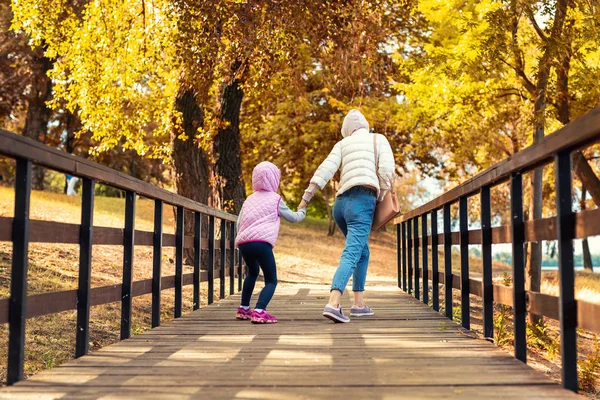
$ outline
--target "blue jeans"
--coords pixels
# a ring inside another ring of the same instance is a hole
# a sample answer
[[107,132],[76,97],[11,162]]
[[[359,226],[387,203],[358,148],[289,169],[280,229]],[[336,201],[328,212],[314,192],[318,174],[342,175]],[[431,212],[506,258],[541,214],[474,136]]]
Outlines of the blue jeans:
[[333,216],[336,223],[346,238],[345,247],[340,258],[340,262],[333,279],[331,290],[338,290],[343,293],[351,276],[353,276],[353,291],[364,291],[370,253],[368,244],[368,240],[371,229],[373,216],[376,204],[376,191],[361,186],[357,186],[350,189],[337,197],[333,210]]

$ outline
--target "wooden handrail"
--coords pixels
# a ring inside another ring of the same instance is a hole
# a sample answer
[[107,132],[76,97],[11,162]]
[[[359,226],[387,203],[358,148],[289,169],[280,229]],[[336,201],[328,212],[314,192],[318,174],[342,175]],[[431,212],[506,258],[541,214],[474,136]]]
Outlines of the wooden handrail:
[[400,216],[393,221],[395,225],[442,207],[444,204],[457,202],[460,197],[475,195],[483,186],[494,186],[507,181],[513,173],[518,172],[523,173],[550,162],[555,155],[560,152],[579,148],[596,141],[600,140],[600,107],[597,107],[587,114],[577,119],[548,136],[538,143],[531,146],[498,163],[431,201]]
[[23,136],[0,129],[0,154],[15,158],[22,158],[30,160],[39,165],[76,176],[89,178],[119,189],[132,191],[141,196],[161,200],[168,204],[176,206],[181,206],[189,210],[212,216],[236,223],[236,216],[213,208],[147,183],[123,173],[99,164],[50,147]]
[[[525,229],[525,242],[536,242],[557,240],[557,233],[556,218],[551,217],[532,221],[527,221],[524,223]],[[576,224],[574,238],[577,239],[583,239],[592,236],[600,236],[600,208],[597,209],[581,211],[574,214]],[[491,244],[507,244],[512,242],[511,226],[505,225],[491,228],[492,237]],[[472,229],[468,231],[468,245],[478,245],[482,244],[482,229]],[[460,245],[460,235],[457,230],[451,233],[451,245]],[[443,232],[437,235],[439,245],[445,244]],[[427,245],[432,245],[432,236],[428,234],[425,238]],[[419,236],[419,243],[421,247],[423,244],[423,237]]]

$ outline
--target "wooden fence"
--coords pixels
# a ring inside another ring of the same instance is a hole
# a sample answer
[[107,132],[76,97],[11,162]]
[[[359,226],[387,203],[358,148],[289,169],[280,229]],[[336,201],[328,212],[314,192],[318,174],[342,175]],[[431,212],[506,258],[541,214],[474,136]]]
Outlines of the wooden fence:
[[[132,298],[152,293],[152,327],[160,326],[161,310],[161,291],[173,288],[175,293],[174,316],[178,319],[182,314],[182,287],[193,284],[193,310],[200,307],[200,281],[208,282],[208,304],[214,301],[214,274],[220,277],[219,298],[226,297],[226,276],[229,276],[229,294],[234,293],[237,274],[237,291],[242,290],[242,261],[235,249],[236,216],[206,206],[106,167],[52,148],[18,135],[0,129],[0,155],[16,159],[15,198],[14,218],[0,217],[0,241],[13,241],[10,298],[0,300],[0,324],[9,323],[9,347],[7,383],[11,385],[23,379],[23,373],[26,319],[71,310],[77,310],[77,324],[75,357],[80,357],[88,353],[90,307],[121,301],[121,341],[131,336]],[[81,225],[29,219],[32,163],[82,178]],[[78,289],[33,295],[27,295],[28,245],[34,242],[43,243],[80,244]],[[94,226],[93,219],[95,186],[97,182],[125,191],[125,229]],[[122,284],[91,288],[92,245],[110,245],[123,246],[123,269]],[[153,270],[151,279],[133,282],[134,250],[136,246],[153,246]],[[135,212],[137,195],[154,200],[154,232],[135,230]],[[175,275],[161,276],[162,247],[176,248]],[[163,213],[164,203],[176,207],[176,231],[175,235],[163,233]],[[183,274],[184,248],[194,248],[193,273]],[[194,212],[194,236],[186,236],[184,232],[184,210]],[[208,218],[207,239],[202,238],[202,215]],[[205,270],[201,269],[201,255],[206,249],[209,255]],[[220,240],[215,237],[215,220],[220,220]],[[215,268],[215,249],[219,249],[219,269]]]
[[[483,297],[483,329],[485,337],[493,337],[493,302],[512,307],[514,312],[514,341],[516,358],[526,363],[526,316],[528,312],[560,321],[560,351],[562,359],[562,383],[565,388],[577,391],[577,327],[600,334],[600,305],[575,299],[575,277],[573,240],[600,235],[600,209],[574,212],[572,205],[572,152],[600,140],[600,108],[596,108],[586,115],[546,137],[540,142],[497,164],[435,199],[395,219],[398,251],[398,287],[429,303],[429,281],[432,281],[432,306],[439,312],[439,284],[446,286],[444,304],[446,316],[452,318],[452,288],[461,290],[461,320],[464,327],[470,329],[470,295]],[[560,297],[525,290],[525,243],[558,240],[559,282]],[[524,221],[522,174],[553,162],[556,170],[556,217]],[[512,287],[494,285],[492,278],[492,244],[512,243]],[[511,225],[492,227],[491,208],[491,188],[510,181]],[[469,245],[482,245],[483,280],[469,278]],[[469,230],[468,201],[478,194],[480,198],[481,228]],[[452,245],[460,245],[460,274],[452,274]],[[457,203],[459,208],[459,232],[451,232],[451,205]],[[439,271],[438,246],[444,246],[444,271]],[[441,211],[444,231],[438,233],[438,215]],[[431,270],[428,265],[428,247],[432,247]],[[430,219],[431,233],[427,232]]]

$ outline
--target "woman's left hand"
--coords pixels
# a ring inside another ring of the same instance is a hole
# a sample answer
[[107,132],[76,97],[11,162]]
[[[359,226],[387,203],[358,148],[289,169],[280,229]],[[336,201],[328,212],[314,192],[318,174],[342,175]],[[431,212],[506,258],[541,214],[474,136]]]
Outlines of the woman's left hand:
[[302,200],[300,204],[298,205],[298,209],[302,209],[307,207],[308,204],[307,203],[305,200]]

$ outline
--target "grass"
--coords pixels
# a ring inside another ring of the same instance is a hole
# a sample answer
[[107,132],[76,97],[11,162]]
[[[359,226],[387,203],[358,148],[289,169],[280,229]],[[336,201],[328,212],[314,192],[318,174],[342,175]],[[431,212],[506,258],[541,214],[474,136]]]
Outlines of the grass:
[[[81,220],[81,196],[68,196],[58,193],[43,191],[32,191],[30,210],[30,219],[49,220],[58,222],[79,224]],[[94,225],[118,228],[124,228],[125,198],[113,198],[96,196],[94,200]],[[154,201],[140,197],[136,203],[136,230],[153,231],[153,219]],[[14,191],[12,187],[0,186],[0,216],[7,217],[12,217],[14,213]],[[165,206],[163,230],[167,233],[175,233],[174,211]]]
[[[333,236],[327,236],[327,221],[307,218],[303,223],[293,225],[283,222],[275,252],[280,282],[329,284],[337,265],[345,241],[339,231]],[[58,365],[70,359],[74,351],[76,312],[71,311],[27,320],[26,353],[25,371],[27,375]],[[73,289],[77,288],[78,255],[78,245],[34,244],[30,244],[29,294],[33,294]],[[81,201],[80,197],[68,197],[61,194],[33,191],[31,203],[31,218],[79,224]],[[368,280],[397,280],[395,233],[377,232],[370,239],[371,256]],[[119,340],[120,303],[92,307],[90,323],[90,350],[94,350]],[[121,283],[122,270],[122,248],[118,246],[93,246],[92,287]],[[122,228],[124,224],[124,199],[97,197],[95,201],[94,225]],[[137,334],[150,328],[151,294],[134,298],[132,333]],[[584,272],[577,272],[577,296],[589,301],[600,299],[600,278],[596,275]],[[591,388],[597,373],[597,342],[589,335],[582,352],[584,360],[590,360],[581,366],[586,372],[586,386]],[[152,249],[148,247],[135,247],[134,281],[152,277]],[[0,243],[0,297],[5,298],[9,295],[11,251],[11,243]],[[153,201],[139,198],[136,211],[136,230],[153,231]],[[11,217],[14,209],[12,188],[0,187],[0,217]],[[512,337],[510,312],[506,311],[496,323],[496,330],[503,329],[501,344],[509,347]],[[547,357],[550,361],[536,358],[532,365],[543,371],[552,370],[555,378],[559,377],[556,357]],[[173,291],[163,291],[163,322],[173,318]],[[174,250],[165,248],[163,252],[163,275],[174,275]],[[543,287],[544,293],[557,294],[556,273],[545,273]],[[472,325],[475,331],[481,326],[481,320],[474,315],[482,313],[480,299],[472,297]],[[0,326],[0,359],[7,360],[7,325]],[[497,281],[506,280],[511,268],[503,264],[494,263],[493,268]],[[164,232],[174,233],[174,213],[165,209]],[[482,272],[481,258],[470,257],[470,272],[474,278]],[[184,288],[184,313],[191,311],[191,285]],[[460,273],[460,254],[452,253],[453,272]],[[5,363],[0,363],[0,381],[5,382]],[[551,335],[557,324],[544,325],[544,331]],[[205,305],[207,288],[202,286],[202,305]],[[440,271],[444,268],[443,252],[439,252]],[[455,290],[455,308],[458,304],[459,292]],[[427,256],[431,268],[431,250]],[[454,317],[460,319],[460,307]],[[352,295],[344,295],[346,302]]]
[[[575,294],[577,299],[595,303],[600,303],[600,274],[588,271],[576,271],[576,292]],[[558,275],[557,271],[543,272],[543,281],[541,287],[541,292],[559,297]]]
[[580,390],[588,392],[594,392],[597,380],[600,373],[600,341],[594,334],[595,345],[592,351],[584,358],[580,359],[578,363],[579,371],[579,386]]

